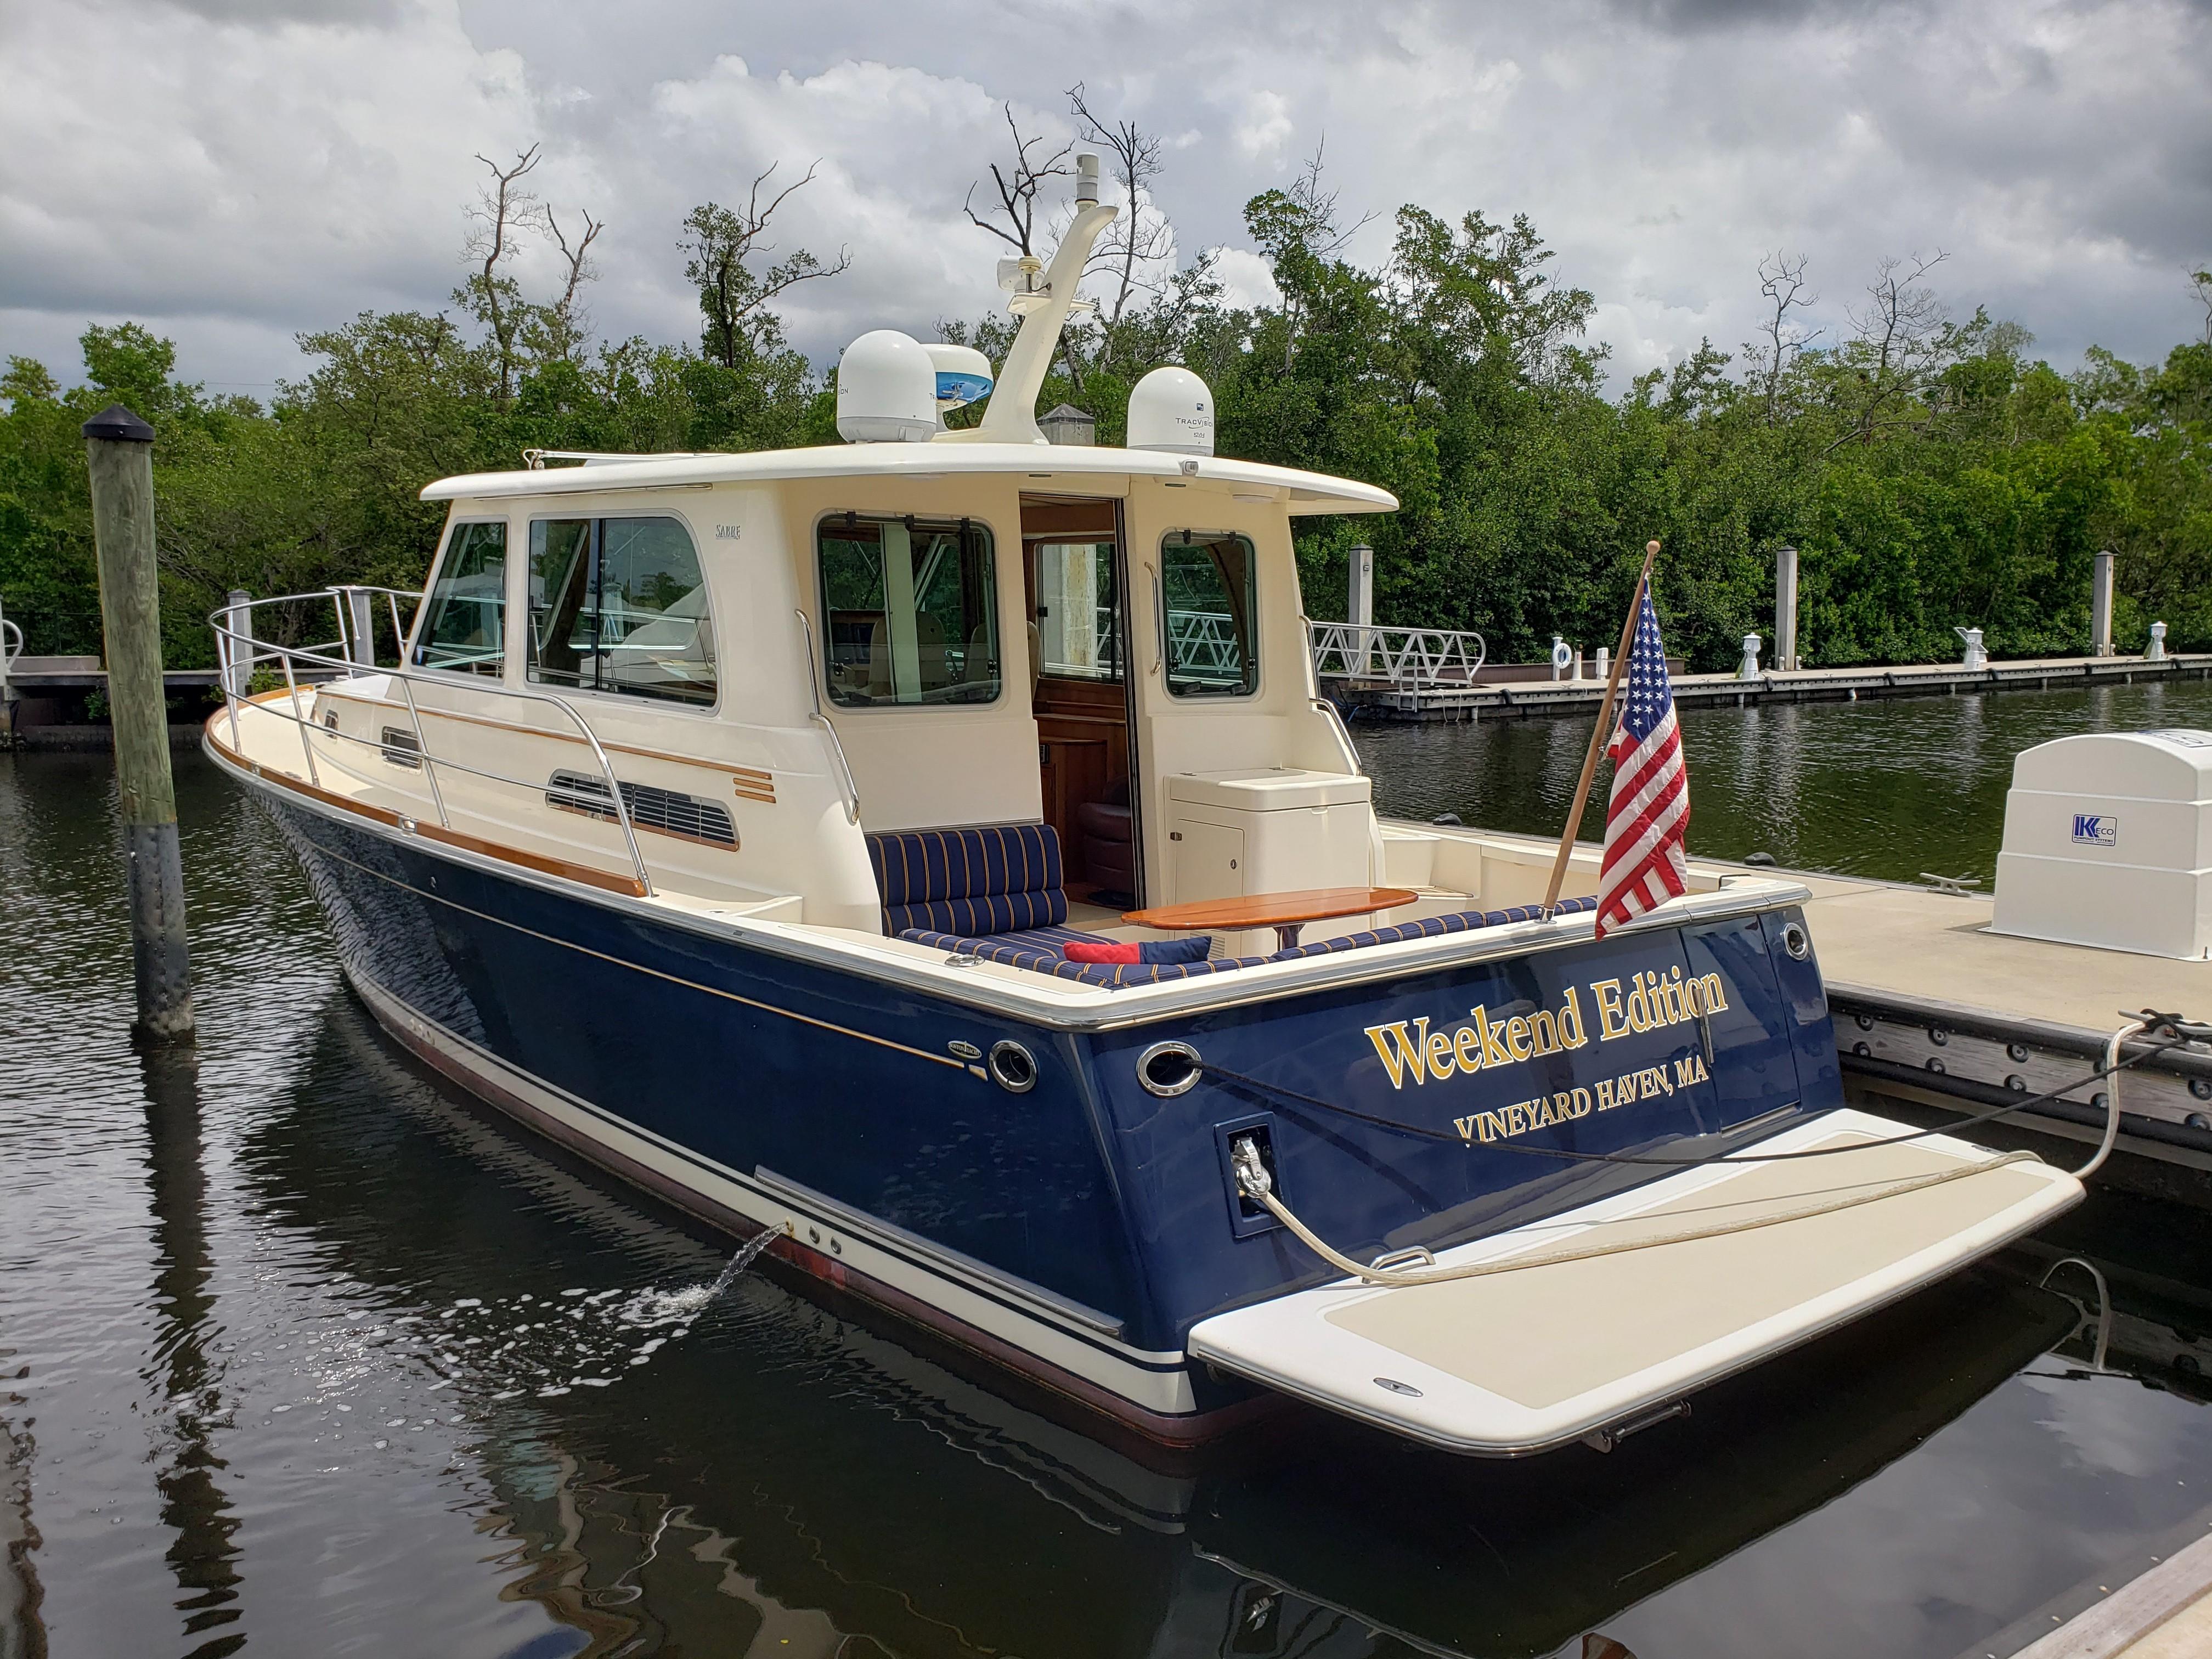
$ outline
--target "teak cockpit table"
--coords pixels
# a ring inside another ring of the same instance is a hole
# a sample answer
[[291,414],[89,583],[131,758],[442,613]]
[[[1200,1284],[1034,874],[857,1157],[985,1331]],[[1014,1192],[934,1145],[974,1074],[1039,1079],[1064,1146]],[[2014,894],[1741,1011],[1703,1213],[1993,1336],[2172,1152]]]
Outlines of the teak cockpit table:
[[1283,950],[1297,946],[1304,923],[1389,909],[1414,902],[1418,895],[1411,890],[1377,887],[1310,890],[1196,902],[1123,913],[1125,921],[1164,931],[1238,931],[1273,926]]

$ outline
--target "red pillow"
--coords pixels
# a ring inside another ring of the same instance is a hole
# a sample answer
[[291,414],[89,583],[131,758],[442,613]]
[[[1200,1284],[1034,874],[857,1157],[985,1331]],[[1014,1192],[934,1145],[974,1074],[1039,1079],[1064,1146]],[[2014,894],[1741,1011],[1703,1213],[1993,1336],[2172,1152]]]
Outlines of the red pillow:
[[1079,963],[1135,964],[1141,961],[1140,945],[1136,942],[1109,942],[1091,943],[1068,940],[1062,947],[1064,959]]

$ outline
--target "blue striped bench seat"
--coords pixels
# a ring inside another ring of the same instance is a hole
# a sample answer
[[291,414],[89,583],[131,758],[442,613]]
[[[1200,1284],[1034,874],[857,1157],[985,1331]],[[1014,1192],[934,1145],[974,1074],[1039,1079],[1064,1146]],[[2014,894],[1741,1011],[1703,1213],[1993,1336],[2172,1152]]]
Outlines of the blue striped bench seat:
[[[1060,953],[1060,946],[1069,941],[1103,942],[1099,937],[1056,925],[981,938],[921,928],[902,929],[897,938],[952,954],[967,955],[1090,984],[1121,987],[1190,978],[1274,962],[1297,960],[1414,939],[1427,938],[1531,921],[1541,915],[1540,906],[1526,906],[1491,912],[1462,911],[1307,944],[1266,955],[1211,959],[1187,964],[1149,965],[1070,962]],[[1596,908],[1594,896],[1562,901],[1557,908],[1564,915],[1583,914]]]
[[916,928],[978,937],[1054,927],[1066,921],[1069,908],[1062,886],[1062,856],[1058,834],[1049,823],[1027,823],[868,834],[866,840],[881,897],[885,933],[895,937]]

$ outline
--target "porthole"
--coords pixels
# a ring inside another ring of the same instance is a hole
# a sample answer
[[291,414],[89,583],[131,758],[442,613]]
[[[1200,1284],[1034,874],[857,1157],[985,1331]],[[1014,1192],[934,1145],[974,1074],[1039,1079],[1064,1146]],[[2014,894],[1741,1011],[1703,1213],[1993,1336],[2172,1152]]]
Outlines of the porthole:
[[1031,1053],[1021,1043],[1010,1040],[1001,1040],[993,1045],[989,1051],[987,1064],[993,1079],[1011,1093],[1026,1093],[1034,1087],[1037,1079],[1037,1069]]
[[1160,1097],[1175,1097],[1186,1093],[1194,1086],[1200,1077],[1202,1062],[1197,1051],[1186,1042],[1170,1041],[1153,1043],[1140,1053],[1136,1064],[1138,1080],[1146,1091]]
[[1809,957],[1811,949],[1808,935],[1802,924],[1793,921],[1784,924],[1782,933],[1782,939],[1785,951],[1794,960],[1803,961]]

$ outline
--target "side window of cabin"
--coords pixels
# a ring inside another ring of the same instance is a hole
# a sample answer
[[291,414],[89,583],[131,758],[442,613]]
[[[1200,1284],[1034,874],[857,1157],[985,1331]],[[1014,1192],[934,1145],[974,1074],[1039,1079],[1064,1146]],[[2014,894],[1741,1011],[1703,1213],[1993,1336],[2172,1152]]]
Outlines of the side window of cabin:
[[1037,657],[1042,673],[1053,677],[1119,682],[1123,672],[1115,577],[1115,543],[1037,543],[1032,544]]
[[930,521],[910,518],[874,518],[848,513],[820,521],[817,545],[828,689],[834,702],[848,707],[989,702],[999,697],[1001,675],[993,545],[988,529],[971,520]]
[[717,683],[712,623],[700,563],[689,533],[678,520],[658,516],[533,520],[529,529],[530,680],[544,684],[704,705],[715,700]]
[[1255,694],[1258,684],[1255,563],[1254,544],[1242,535],[1176,532],[1163,538],[1161,568],[1167,686],[1177,696],[1243,696]]
[[453,527],[430,595],[415,648],[416,665],[499,677],[504,667],[504,619],[507,526],[503,523],[462,523]]

